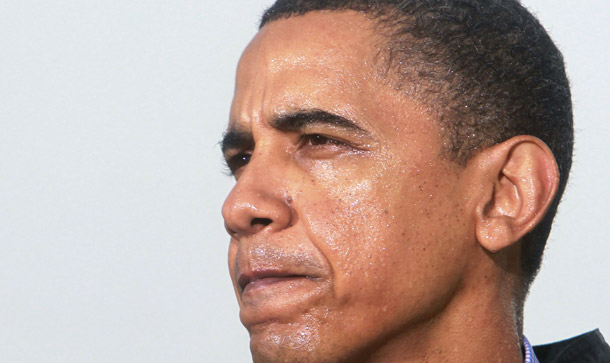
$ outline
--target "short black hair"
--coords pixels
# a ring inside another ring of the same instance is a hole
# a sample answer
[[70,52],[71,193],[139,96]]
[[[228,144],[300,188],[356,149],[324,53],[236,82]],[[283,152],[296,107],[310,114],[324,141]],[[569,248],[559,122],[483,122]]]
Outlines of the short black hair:
[[533,135],[546,143],[554,154],[559,167],[560,179],[557,195],[544,218],[530,233],[523,237],[521,262],[524,279],[523,291],[524,297],[540,267],[542,256],[559,202],[566,186],[572,160],[573,138],[573,123],[571,96],[562,55],[538,20],[516,0],[277,0],[263,15],[260,27],[270,22],[315,11],[336,11],[351,10],[363,13],[374,21],[386,44],[382,59],[396,87],[418,97],[438,115],[440,127],[445,131],[447,156],[463,165],[479,151],[518,135]]

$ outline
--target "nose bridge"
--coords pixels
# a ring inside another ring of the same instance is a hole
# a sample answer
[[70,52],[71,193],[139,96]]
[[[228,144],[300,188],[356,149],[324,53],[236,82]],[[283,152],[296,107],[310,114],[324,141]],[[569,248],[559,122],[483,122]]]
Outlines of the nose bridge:
[[292,212],[287,193],[287,179],[286,168],[283,164],[281,154],[263,145],[257,145],[252,155],[249,163],[245,167],[235,185],[225,201],[222,211],[227,230],[232,236],[237,238],[257,233],[263,230],[274,231],[279,231],[290,225],[292,217]]

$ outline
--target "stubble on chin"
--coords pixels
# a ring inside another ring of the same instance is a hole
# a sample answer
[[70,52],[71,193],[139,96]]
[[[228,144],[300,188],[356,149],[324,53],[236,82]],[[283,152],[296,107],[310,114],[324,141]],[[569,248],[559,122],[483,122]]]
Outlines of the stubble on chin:
[[254,363],[268,363],[283,362],[300,363],[327,362],[328,357],[320,359],[320,351],[321,345],[320,328],[322,323],[318,318],[308,315],[302,318],[305,321],[298,323],[284,323],[272,322],[259,325],[252,328],[250,332],[251,340],[250,346]]

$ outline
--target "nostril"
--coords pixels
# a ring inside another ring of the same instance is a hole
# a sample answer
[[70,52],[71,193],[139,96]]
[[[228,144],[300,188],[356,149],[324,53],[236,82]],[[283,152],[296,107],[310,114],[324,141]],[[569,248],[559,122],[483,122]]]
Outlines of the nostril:
[[251,221],[251,226],[259,225],[263,226],[267,226],[271,224],[272,222],[272,220],[268,218],[253,218]]

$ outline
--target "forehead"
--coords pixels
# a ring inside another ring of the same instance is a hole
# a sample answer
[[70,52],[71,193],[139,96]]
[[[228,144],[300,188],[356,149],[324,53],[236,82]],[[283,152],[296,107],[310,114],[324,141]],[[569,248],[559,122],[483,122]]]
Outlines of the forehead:
[[[300,66],[332,66],[338,62],[365,65],[371,60],[375,49],[376,39],[373,27],[375,23],[361,14],[353,11],[331,12],[314,11],[303,15],[274,21],[264,26],[253,39],[246,49],[242,57],[238,71],[244,70],[248,63],[255,61],[268,62],[269,70],[273,72],[283,67]],[[263,54],[265,59],[256,59]]]
[[236,88],[230,116],[229,129],[253,130],[257,124],[264,125],[284,114],[307,109],[319,109],[356,121],[364,129],[391,142],[402,143],[404,137],[412,137],[416,133],[432,136],[435,146],[439,146],[439,128],[426,107],[390,86],[382,74],[384,61],[379,59],[380,46],[384,46],[384,39],[376,33],[375,22],[363,14],[353,11],[316,11],[302,15],[274,21],[264,26],[247,47],[239,63],[236,81]]
[[[236,82],[236,90],[231,117],[231,122],[251,120],[254,110],[260,111],[260,116],[289,111],[290,108],[321,106],[325,108],[335,108],[350,101],[356,102],[356,99],[347,100],[347,93],[353,96],[363,91],[370,79],[376,77],[374,64],[377,52],[375,35],[372,28],[374,23],[363,15],[352,11],[344,12],[314,12],[303,15],[275,21],[264,26],[247,47],[239,63]],[[321,100],[331,101],[324,104],[319,104]]]

